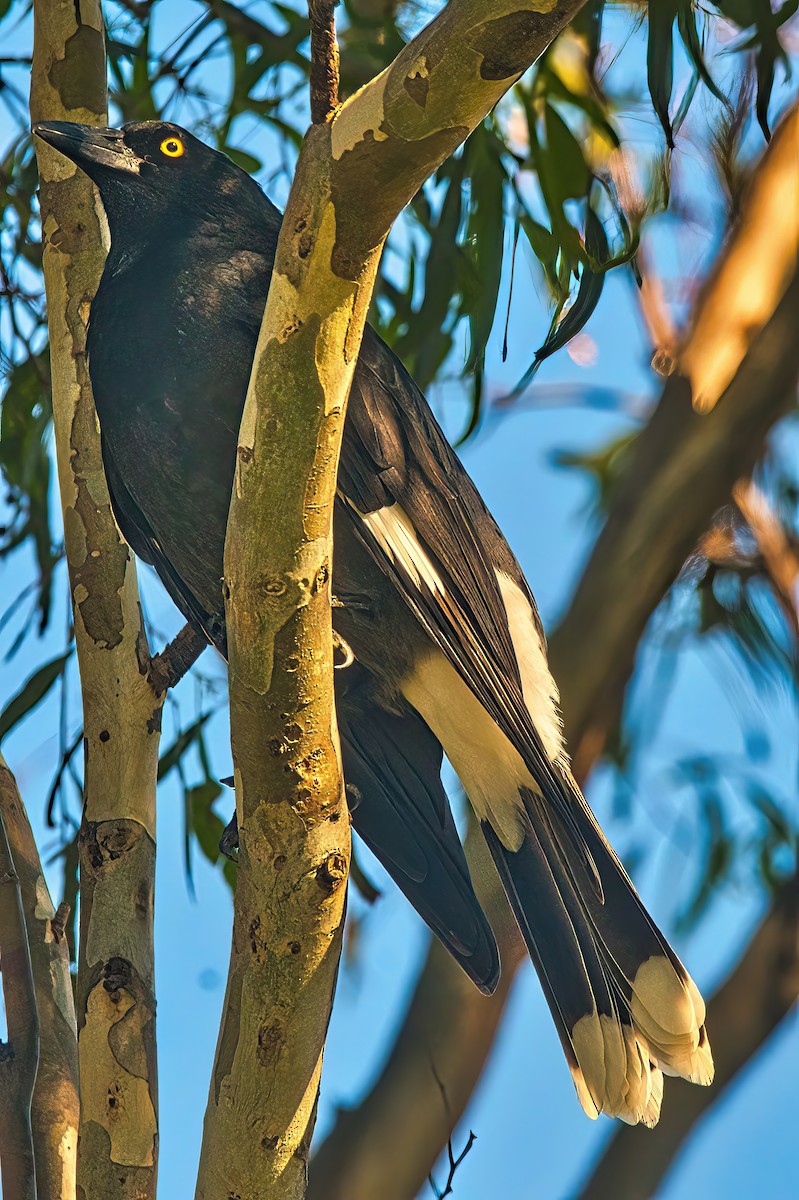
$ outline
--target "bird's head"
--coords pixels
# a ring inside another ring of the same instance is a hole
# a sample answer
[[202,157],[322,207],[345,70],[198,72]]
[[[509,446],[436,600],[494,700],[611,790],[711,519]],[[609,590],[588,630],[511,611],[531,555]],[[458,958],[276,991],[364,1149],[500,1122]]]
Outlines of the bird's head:
[[223,216],[226,209],[238,209],[255,191],[263,205],[263,195],[253,180],[224,154],[216,151],[176,124],[158,121],[129,123],[121,128],[99,128],[70,122],[44,121],[33,126],[35,135],[78,165],[97,186],[114,236],[115,228],[154,229],[166,221],[175,226],[181,222]]

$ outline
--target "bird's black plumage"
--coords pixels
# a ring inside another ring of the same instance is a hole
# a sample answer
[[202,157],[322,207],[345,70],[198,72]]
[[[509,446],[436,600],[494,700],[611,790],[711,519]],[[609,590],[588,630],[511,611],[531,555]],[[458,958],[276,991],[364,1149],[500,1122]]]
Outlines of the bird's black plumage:
[[[494,989],[499,969],[495,941],[474,891],[440,778],[442,744],[466,788],[544,988],[584,1109],[654,1123],[659,1113],[663,1070],[708,1083],[712,1068],[700,995],[648,915],[570,775],[535,602],[516,560],[410,376],[373,330],[367,328],[351,389],[341,457],[334,531],[334,623],[357,659],[337,683],[345,775],[355,796],[352,822],[423,917],[483,991]],[[50,122],[36,132],[80,164],[97,184],[110,222],[111,249],[90,320],[89,357],[110,491],[120,527],[138,554],[154,565],[176,604],[225,653],[221,580],[225,531],[239,426],[280,227],[280,214],[244,172],[176,126],[149,122],[106,132]]]

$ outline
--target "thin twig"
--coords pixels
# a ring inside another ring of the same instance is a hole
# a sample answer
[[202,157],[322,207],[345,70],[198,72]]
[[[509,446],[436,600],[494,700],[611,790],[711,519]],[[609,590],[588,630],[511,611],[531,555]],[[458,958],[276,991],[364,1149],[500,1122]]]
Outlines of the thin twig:
[[339,55],[335,29],[334,9],[338,0],[308,0],[311,31],[310,103],[313,124],[323,124],[339,105]]
[[[432,1172],[428,1177],[428,1182],[437,1200],[443,1200],[453,1193],[454,1177],[459,1167],[471,1150],[476,1139],[475,1133],[470,1129],[466,1145],[460,1154],[456,1157],[454,1151],[451,1133],[448,1138],[446,1147],[449,1167],[448,1174],[443,1190],[439,1190]],[[441,1094],[445,1110],[449,1117],[450,1107],[445,1086],[436,1069],[435,1064],[431,1057],[431,1069]]]
[[0,1162],[3,1194],[11,1200],[36,1200],[36,1185],[33,1140],[31,1124],[31,1105],[38,1064],[39,1031],[32,970],[19,879],[12,856],[6,831],[6,788],[0,790],[0,950],[2,954],[2,979],[6,1016],[8,1041],[0,1044]]
[[799,639],[799,555],[791,545],[785,530],[772,510],[763,494],[752,481],[740,480],[733,489],[733,499],[747,524],[762,556],[764,567],[777,599],[791,626],[795,638]]
[[159,696],[177,684],[190,668],[207,646],[208,642],[204,634],[193,624],[187,623],[163,651],[151,659],[148,674],[148,678],[155,694]]

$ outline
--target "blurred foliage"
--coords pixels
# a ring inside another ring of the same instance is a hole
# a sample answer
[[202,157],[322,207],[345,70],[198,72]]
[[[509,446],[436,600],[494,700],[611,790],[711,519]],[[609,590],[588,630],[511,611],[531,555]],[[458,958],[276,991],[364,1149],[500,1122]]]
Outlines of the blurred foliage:
[[[764,700],[786,695],[794,708],[799,704],[799,615],[795,610],[787,620],[779,587],[752,534],[734,504],[721,510],[662,605],[656,632],[649,637],[657,659],[641,710],[639,692],[631,691],[638,701],[627,704],[622,727],[607,754],[614,776],[616,814],[629,813],[628,797],[652,791],[651,781],[643,778],[653,716],[657,722],[667,706],[680,655],[692,651],[716,662],[718,676],[739,719],[744,753],[734,756],[692,751],[665,769],[671,811],[679,811],[678,793],[686,789],[691,801],[682,827],[673,831],[673,841],[686,847],[686,857],[696,868],[691,889],[676,913],[676,925],[685,931],[697,924],[723,886],[741,889],[754,885],[774,894],[795,870],[799,828],[794,797],[780,794],[768,776],[775,750],[767,731],[758,724]],[[785,534],[796,565],[795,595],[799,596],[799,493],[794,465],[771,461],[766,464],[771,483],[772,513]],[[603,489],[603,471],[594,467],[597,494]]]
[[[549,330],[507,402],[526,390],[539,365],[579,335],[600,302],[607,274],[619,268],[640,286],[637,256],[643,228],[653,219],[694,220],[674,202],[669,155],[692,107],[701,100],[708,114],[702,150],[714,164],[732,220],[752,155],[763,145],[752,137],[752,107],[766,136],[775,81],[788,66],[784,28],[799,0],[772,7],[768,0],[723,0],[710,9],[687,0],[653,0],[611,5],[592,0],[463,147],[424,185],[390,235],[370,318],[424,388],[447,376],[469,397],[464,437],[477,430],[492,389],[486,377],[486,347],[494,329],[507,324],[518,274],[528,268],[552,314]],[[161,117],[186,125],[259,178],[277,200],[286,193],[308,117],[308,29],[304,6],[261,0],[112,0],[106,6],[110,118],[113,123]],[[26,90],[32,22],[28,0],[0,0],[0,312],[2,387],[0,458],[4,491],[0,505],[0,563],[21,552],[32,553],[33,576],[0,616],[0,632],[11,640],[5,657],[13,656],[28,638],[53,629],[54,581],[63,577],[62,535],[52,490],[51,408],[34,157],[28,125]],[[61,828],[66,890],[73,899],[76,882],[75,802],[80,795],[80,730],[71,729],[64,699],[74,648],[68,625],[59,655],[36,669],[3,711],[0,726],[7,732],[60,682],[59,762],[49,796],[48,817]],[[729,565],[694,576],[698,633],[733,640],[750,668],[781,659],[773,618],[762,614],[763,571],[743,572]],[[436,10],[415,0],[345,0],[338,11],[343,95],[351,93],[392,61],[410,35]],[[175,736],[161,758],[161,777],[177,772],[184,796],[186,872],[190,881],[194,850],[216,863],[223,820],[216,812],[222,793],[209,761],[204,732],[210,710],[201,703],[187,725],[175,708]],[[710,865],[690,912],[701,912],[703,897],[729,867],[725,825],[709,784],[701,790]],[[598,483],[599,508],[606,504],[634,432],[598,451],[561,456],[561,463],[586,469]],[[636,139],[630,116],[662,125],[667,151],[655,135],[636,156],[641,188],[621,197],[613,163]],[[777,825],[764,792],[751,800],[772,832],[760,842],[767,877]],[[628,40],[646,39],[646,69],[639,54],[623,58]],[[232,883],[236,867],[225,861],[223,871]]]

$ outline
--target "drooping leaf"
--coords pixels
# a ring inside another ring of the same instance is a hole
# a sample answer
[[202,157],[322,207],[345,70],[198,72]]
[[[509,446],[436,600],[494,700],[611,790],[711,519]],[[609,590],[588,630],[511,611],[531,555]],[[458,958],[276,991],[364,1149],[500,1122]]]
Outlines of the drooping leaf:
[[677,22],[679,33],[691,61],[697,73],[699,78],[715,97],[726,105],[728,99],[714,81],[707,67],[704,55],[702,44],[697,28],[697,19],[692,0],[680,0]]
[[[223,857],[219,848],[219,844],[226,825],[212,807],[222,792],[220,785],[212,779],[207,779],[199,785],[186,789],[185,797],[186,801],[187,833],[195,839],[201,852],[210,863],[217,864]],[[222,872],[230,887],[234,890],[237,873],[236,864],[226,859],[223,863]]]
[[579,199],[586,194],[589,181],[589,173],[580,144],[565,121],[551,105],[547,104],[545,110],[545,131],[548,154],[546,159],[548,180],[552,193],[560,203],[573,199]]
[[159,782],[166,778],[170,771],[178,766],[183,756],[198,739],[203,728],[211,714],[209,712],[202,715],[188,727],[180,732],[170,746],[162,754],[159,759],[157,778]]
[[673,86],[673,27],[678,13],[680,0],[649,0],[648,13],[647,74],[649,91],[653,106],[662,126],[669,149],[674,149],[673,133],[670,115],[670,104]]
[[787,75],[790,71],[790,62],[780,39],[779,30],[799,9],[799,0],[786,0],[776,11],[772,11],[770,0],[718,0],[717,6],[722,14],[736,24],[742,30],[751,30],[751,35],[736,46],[738,51],[754,50],[755,54],[755,71],[757,83],[756,112],[758,122],[766,139],[770,139],[769,104],[775,78],[776,66],[780,62]]
[[558,305],[545,341],[536,352],[531,364],[510,395],[514,396],[523,392],[533,379],[542,362],[562,348],[583,329],[596,307],[602,292],[609,253],[608,239],[601,221],[589,204],[586,211],[585,251],[592,265],[584,264],[581,269],[578,286],[572,303],[567,308],[564,301]]
[[55,657],[32,674],[0,714],[0,741],[45,698],[55,683],[60,678],[71,655],[71,651]]
[[484,359],[486,346],[494,320],[502,272],[504,237],[504,195],[506,175],[501,159],[502,148],[492,128],[483,125],[470,140],[467,164],[471,177],[471,191],[467,223],[464,280],[462,299],[463,311],[468,318],[470,333],[470,351],[466,366],[466,371],[474,371]]

